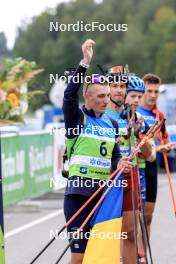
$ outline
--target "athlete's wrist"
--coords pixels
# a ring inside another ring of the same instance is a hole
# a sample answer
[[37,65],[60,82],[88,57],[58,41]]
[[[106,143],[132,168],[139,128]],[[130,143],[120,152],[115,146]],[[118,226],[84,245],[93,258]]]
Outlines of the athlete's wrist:
[[82,59],[79,64],[81,66],[87,69],[90,67],[90,63],[87,62],[89,61],[87,61],[83,59]]
[[154,147],[152,150],[152,151],[151,155],[147,157],[147,159],[146,160],[150,162],[154,162],[156,159],[156,152]]

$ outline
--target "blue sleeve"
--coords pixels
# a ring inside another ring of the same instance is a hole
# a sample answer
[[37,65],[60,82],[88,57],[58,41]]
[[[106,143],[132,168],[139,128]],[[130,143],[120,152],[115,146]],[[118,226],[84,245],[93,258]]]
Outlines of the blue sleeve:
[[150,128],[149,124],[148,124],[144,119],[143,124],[141,131],[142,134],[146,134]]

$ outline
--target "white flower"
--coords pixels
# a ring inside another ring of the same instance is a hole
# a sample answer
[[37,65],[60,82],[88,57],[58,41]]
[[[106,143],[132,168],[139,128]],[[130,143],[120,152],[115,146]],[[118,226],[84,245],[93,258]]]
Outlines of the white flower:
[[28,109],[28,104],[27,100],[20,100],[20,110],[22,114],[26,113],[27,109]]
[[16,116],[17,115],[18,117],[21,113],[20,107],[16,107],[12,109],[11,109],[9,113],[10,116]]

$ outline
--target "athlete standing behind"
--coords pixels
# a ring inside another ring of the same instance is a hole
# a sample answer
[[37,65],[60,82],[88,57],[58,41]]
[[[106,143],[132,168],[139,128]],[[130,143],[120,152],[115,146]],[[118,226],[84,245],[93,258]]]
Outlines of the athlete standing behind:
[[[159,96],[159,88],[161,83],[161,79],[156,75],[152,74],[148,73],[150,74],[146,74],[143,78],[145,85],[145,92],[142,98],[141,105],[142,106],[138,107],[137,111],[140,112],[145,121],[151,126],[157,119],[156,115],[156,111],[158,111],[157,106],[157,100]],[[144,210],[147,227],[149,235],[150,237],[150,231],[153,214],[155,207],[156,200],[157,194],[157,185],[158,181],[157,162],[155,161],[153,162],[146,162],[145,174],[146,180],[146,201]],[[160,145],[157,139],[158,143],[156,147],[156,152],[167,152],[171,151],[174,147],[174,144],[170,142],[169,136],[167,132],[166,127],[164,127],[163,135],[164,137],[164,145]],[[140,238],[140,247],[139,245],[140,252],[144,252],[143,245],[142,246],[142,241]],[[160,116],[162,115],[164,119],[164,114],[160,112]]]
[[[136,76],[133,76],[129,77],[129,83],[127,91],[126,101],[124,102],[129,105],[133,105],[135,109],[138,120],[140,120],[141,118],[142,126],[140,133],[144,133],[148,131],[149,127],[149,126],[146,121],[144,121],[141,114],[137,111],[136,111],[138,106],[139,106],[143,95],[145,91],[144,83],[141,79]],[[156,153],[155,148],[152,148],[152,151],[151,156],[146,159],[145,154],[146,153],[139,153],[138,156],[138,161],[140,180],[141,193],[142,199],[143,205],[144,205],[146,198],[146,191],[145,172],[145,166],[146,160],[149,161],[154,161],[156,158]],[[151,149],[152,145],[150,144],[148,144],[148,148]],[[138,84],[135,83],[137,82]]]
[[[127,126],[128,128],[128,122],[127,117],[123,116],[125,112],[124,107],[126,96],[130,102],[129,103],[131,104],[130,96],[136,93],[142,97],[144,90],[144,84],[141,90],[139,84],[143,84],[142,80],[135,76],[134,79],[135,79],[134,86],[132,85],[132,81],[125,82],[123,76],[125,71],[123,66],[117,66],[112,68],[108,71],[110,76],[111,74],[115,81],[110,84],[111,94],[110,101],[107,108],[106,113],[117,121],[119,126],[119,132],[120,136],[119,138],[120,150],[123,157],[128,156],[131,152],[129,144]],[[132,192],[131,177],[130,173],[126,173],[124,177],[127,181],[128,186],[124,188],[123,211],[123,226],[122,231],[128,232],[127,233],[128,238],[123,241],[122,253],[123,257],[123,264],[135,264],[136,262],[135,248],[134,235],[134,221],[133,217],[132,196]],[[134,168],[133,168],[135,191],[135,204],[136,216],[138,213],[138,176],[136,158],[134,158],[133,161]],[[147,158],[151,158],[152,150],[150,144],[147,143],[142,149],[146,154]],[[132,140],[132,148],[134,148],[136,144],[136,140],[133,131],[131,136]],[[119,69],[121,72],[120,76],[118,75]],[[116,82],[114,76],[117,76],[117,80]],[[139,80],[141,82],[135,82]],[[128,91],[129,93],[129,99],[128,96]],[[141,124],[141,118],[140,121]]]
[[[143,80],[135,76],[131,76],[131,81],[129,86],[128,87],[128,91],[126,99],[126,103],[135,107],[136,110],[139,105],[140,105],[142,97],[145,91],[144,83]],[[140,205],[144,208],[146,200],[146,187],[145,170],[146,162],[145,153],[139,153],[137,160],[139,172],[140,180],[140,188],[141,188],[140,192],[142,200],[142,205]],[[138,235],[138,243],[139,249],[138,253],[139,257],[139,263],[144,264],[146,263],[144,251],[141,252],[140,249],[139,242],[141,246],[141,242],[142,244],[141,237],[141,229],[139,224],[138,230],[139,234]],[[151,156],[147,158],[147,161],[152,161],[156,160],[156,151],[154,147],[152,147],[152,152]],[[149,125],[144,120],[142,130],[140,131],[144,130],[145,131],[149,129]],[[142,117],[140,113],[136,111],[138,118]],[[135,85],[135,82],[138,82],[138,85]],[[151,144],[149,148],[152,146]]]

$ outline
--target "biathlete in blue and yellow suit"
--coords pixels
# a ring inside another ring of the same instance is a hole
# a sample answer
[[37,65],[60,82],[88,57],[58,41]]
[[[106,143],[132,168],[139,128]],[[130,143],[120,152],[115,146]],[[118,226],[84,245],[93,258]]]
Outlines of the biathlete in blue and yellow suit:
[[[129,105],[133,104],[136,108],[144,92],[144,85],[142,80],[136,76],[127,76],[126,72],[127,72],[123,66],[117,66],[112,68],[107,72],[113,77],[113,81],[110,85],[111,93],[110,101],[107,108],[106,113],[117,121],[119,126],[119,132],[120,136],[119,138],[120,150],[123,157],[128,156],[135,147],[138,140],[136,131],[137,132],[145,133],[149,128],[147,124],[143,122],[140,114],[136,113],[135,116],[136,119],[134,124],[137,130],[132,129],[131,134],[131,148],[130,145],[128,135],[128,121],[125,106],[125,100]],[[132,196],[132,192],[131,177],[130,173],[126,173],[124,177],[127,181],[128,186],[124,188],[123,209],[123,226],[122,231],[128,233],[128,239],[123,241],[123,246],[122,255],[124,264],[136,264],[136,259],[134,237],[134,222],[133,217]],[[134,157],[133,162],[134,167],[133,169],[135,192],[135,204],[136,214],[138,214],[138,172],[137,159]],[[154,160],[155,156],[152,152],[152,148],[149,142],[148,142],[142,147],[141,152],[145,155],[145,159]],[[145,198],[145,179],[144,175],[140,173],[140,180],[141,190],[144,200]],[[117,81],[115,81],[114,76],[118,76]]]
[[[147,73],[143,78],[145,86],[145,92],[140,105],[137,110],[143,117],[146,122],[151,126],[156,120],[160,121],[166,118],[162,112],[157,108],[157,101],[159,97],[161,81],[160,77],[151,73]],[[150,238],[152,220],[155,208],[157,196],[158,182],[158,174],[157,163],[156,161],[152,162],[148,161],[145,167],[146,189],[146,201],[144,211],[149,237]],[[160,153],[164,152],[167,153],[174,149],[174,144],[171,142],[165,123],[161,129],[163,136],[164,145],[159,141],[158,134],[152,139],[151,138],[152,143],[155,147],[156,153],[160,152]],[[139,248],[141,252],[145,252],[144,251],[142,243],[142,239],[140,239]],[[142,238],[142,234],[140,237]]]
[[[142,99],[144,93],[145,91],[144,81],[136,76],[130,76],[127,90],[127,94],[125,102],[128,105],[133,105],[136,111]],[[145,172],[146,160],[149,161],[154,161],[156,158],[156,153],[155,148],[151,142],[151,140],[149,144],[148,142],[148,147],[150,148],[152,152],[150,156],[148,156],[148,154],[146,150],[140,153],[139,152],[138,159],[139,172],[140,178],[141,196],[144,205],[146,198],[146,183]],[[140,131],[141,135],[146,133],[150,127],[143,117],[142,116],[137,110],[136,112],[137,118],[142,121],[142,126]],[[151,148],[152,145],[152,150]]]
[[[132,164],[128,161],[120,160],[121,156],[119,146],[116,140],[118,132],[118,124],[104,112],[110,100],[110,88],[108,82],[102,82],[102,76],[97,75],[91,76],[89,82],[85,83],[83,89],[83,93],[85,104],[82,109],[79,106],[79,90],[81,86],[81,77],[78,81],[74,82],[74,76],[85,76],[86,71],[90,64],[93,54],[93,45],[96,43],[92,40],[86,40],[82,46],[83,58],[66,89],[64,93],[63,106],[65,126],[67,132],[66,137],[67,154],[69,161],[69,176],[64,199],[64,213],[67,222],[99,187],[99,182],[108,178],[111,172],[112,172],[117,168],[117,164],[124,165],[126,166],[126,171],[128,171],[132,168]],[[82,263],[88,239],[84,234],[90,232],[91,227],[90,220],[84,228],[82,236],[80,239],[76,239],[71,246],[71,264],[78,264]],[[97,196],[77,217],[67,228],[68,233],[71,234],[75,229],[79,228],[94,206],[100,197]],[[113,129],[114,133],[106,133],[108,128]],[[103,135],[102,133],[102,128],[105,128]]]

